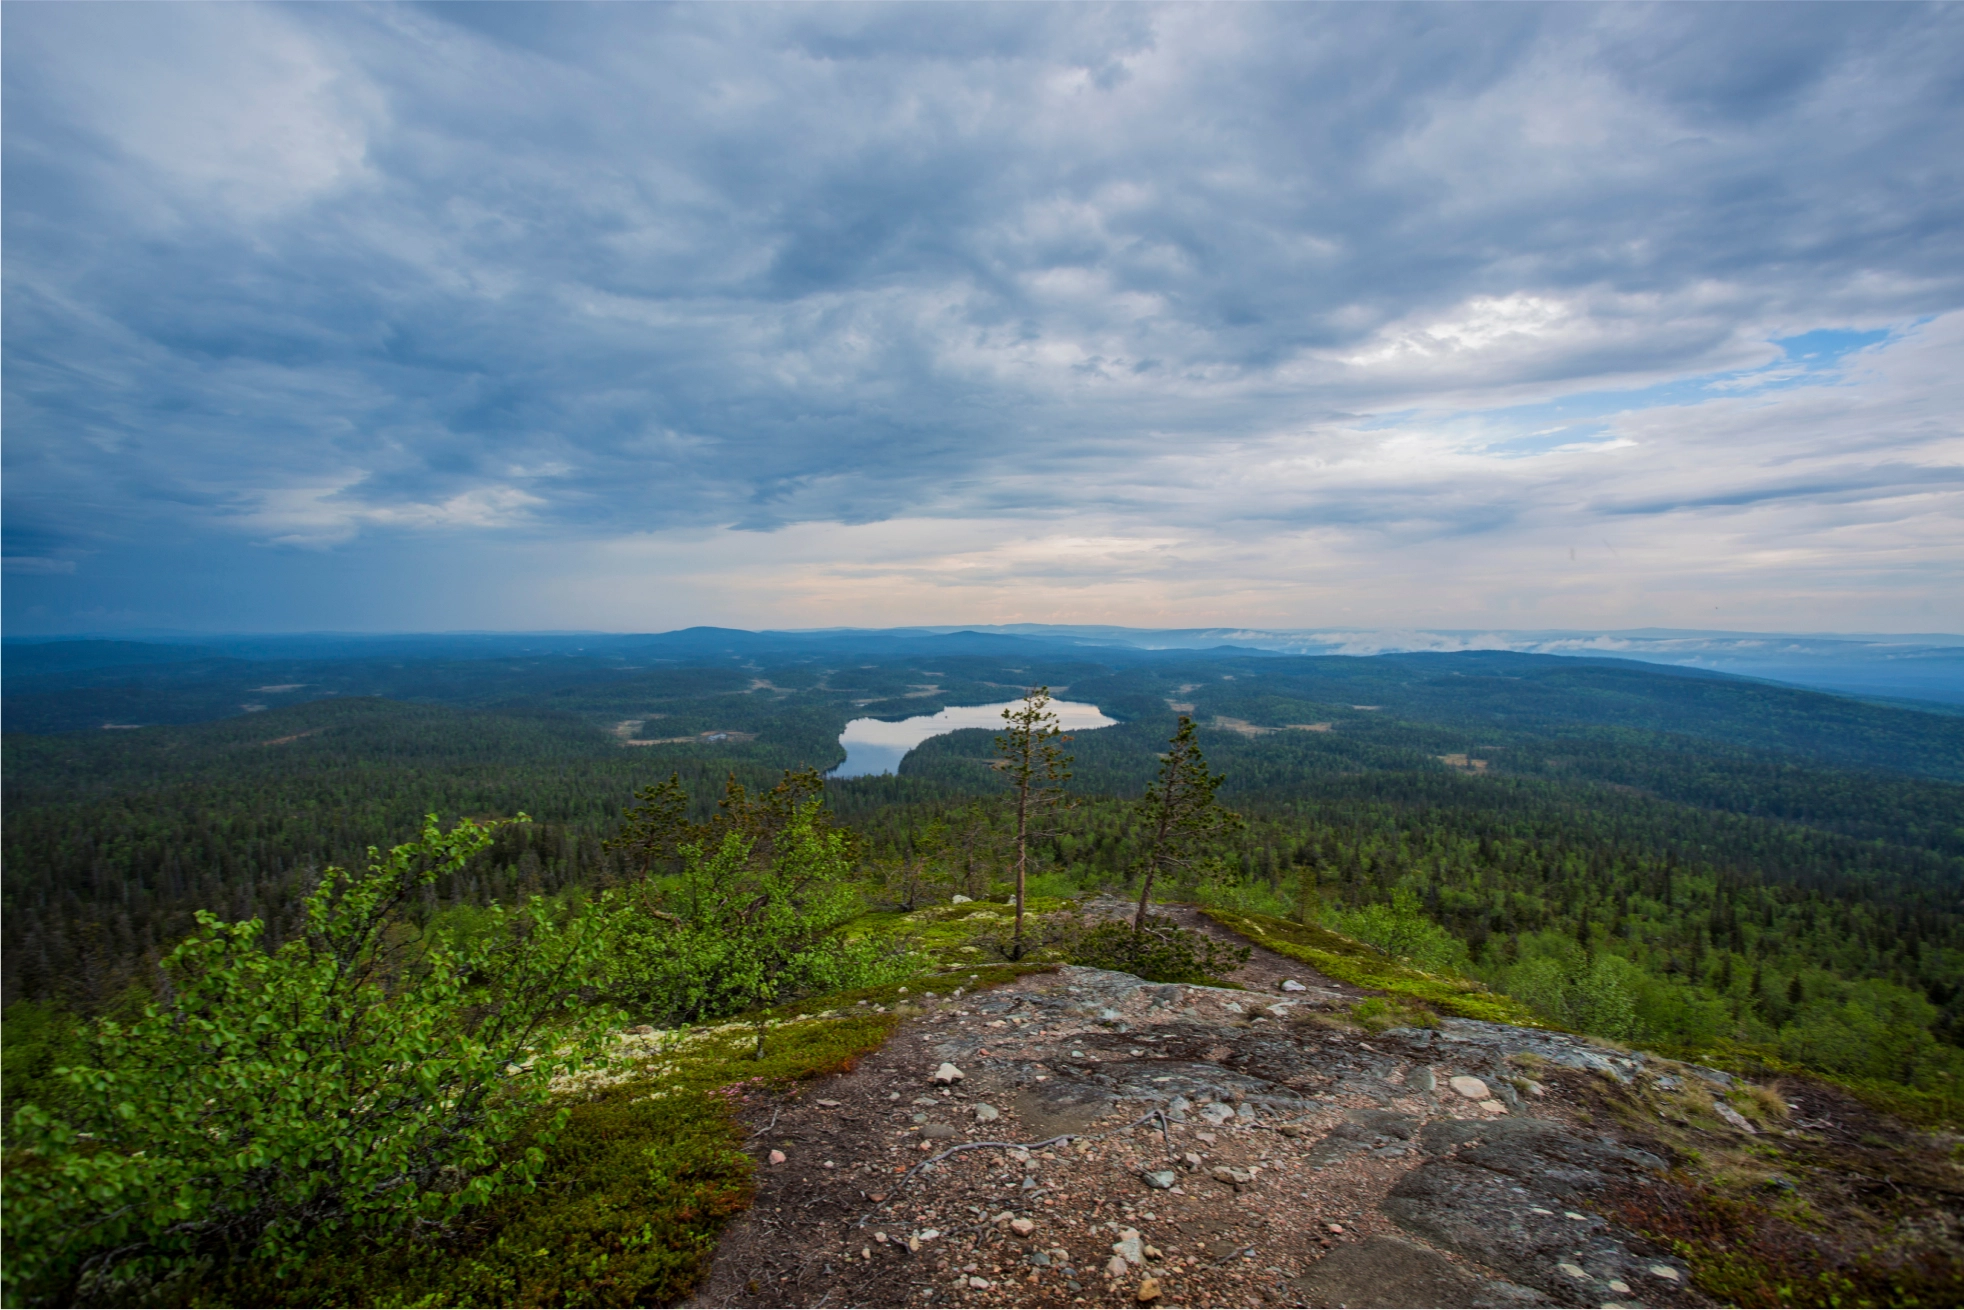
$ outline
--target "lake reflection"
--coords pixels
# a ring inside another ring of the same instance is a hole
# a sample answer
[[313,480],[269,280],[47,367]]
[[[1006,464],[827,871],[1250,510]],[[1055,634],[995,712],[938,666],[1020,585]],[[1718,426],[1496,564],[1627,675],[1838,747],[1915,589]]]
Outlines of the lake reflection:
[[[838,740],[848,753],[844,762],[827,776],[848,778],[896,772],[903,757],[919,743],[931,737],[966,728],[1003,729],[1003,710],[1020,705],[1020,700],[987,705],[951,707],[934,714],[893,721],[865,718],[850,721]],[[1048,706],[1067,732],[1115,725],[1117,721],[1105,716],[1093,704],[1054,700]]]

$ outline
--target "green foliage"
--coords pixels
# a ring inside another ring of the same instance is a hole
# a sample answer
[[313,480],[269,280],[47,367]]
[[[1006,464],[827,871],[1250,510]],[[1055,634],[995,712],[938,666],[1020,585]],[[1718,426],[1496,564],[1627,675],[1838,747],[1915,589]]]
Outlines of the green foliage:
[[1405,998],[1371,997],[1357,1003],[1348,1011],[1352,1020],[1369,1031],[1380,1032],[1396,1027],[1438,1027],[1438,1017],[1428,1008]]
[[1644,981],[1642,971],[1620,957],[1604,954],[1589,958],[1578,952],[1538,956],[1504,972],[1506,991],[1559,1027],[1618,1040],[1640,1040],[1641,1030],[1638,1013],[1638,995]]
[[578,1065],[607,1013],[582,1004],[578,987],[596,965],[602,944],[593,919],[568,916],[538,900],[519,913],[497,912],[499,931],[468,947],[407,933],[402,912],[441,871],[456,868],[490,841],[490,830],[467,819],[445,834],[430,817],[420,840],[377,853],[363,876],[331,868],[306,903],[307,934],[271,952],[260,946],[260,922],[227,923],[208,913],[166,960],[169,994],[128,1025],[104,1017],[85,1036],[87,1060],[54,1071],[72,1092],[55,1106],[17,1105],[9,1122],[4,1190],[7,1288],[13,1300],[116,1299],[209,1265],[250,1257],[287,1270],[326,1232],[439,1228],[506,1189],[529,1187],[544,1158],[536,1146],[516,1155],[504,1150],[522,1131],[549,1142],[554,1126],[536,1119],[554,1076]]
[[1153,982],[1213,983],[1245,964],[1252,952],[1246,947],[1235,947],[1200,932],[1188,929],[1163,916],[1150,916],[1141,927],[1134,922],[1107,920],[1079,933],[1068,945],[1068,960],[1074,964],[1129,973]]
[[[844,1071],[883,1042],[901,1016],[846,1007],[815,1016],[786,1014],[773,1018],[768,1052],[756,1059],[747,1023],[622,1041],[610,1058],[583,1076],[581,1088],[563,1093],[565,1124],[543,1149],[536,1187],[506,1192],[446,1234],[373,1243],[339,1239],[321,1246],[305,1266],[282,1278],[266,1267],[238,1267],[203,1285],[206,1302],[303,1306],[334,1304],[413,1305],[629,1306],[683,1302],[710,1265],[722,1227],[750,1203],[753,1161],[741,1148],[744,1130],[736,1115],[754,1094],[784,1092],[800,1081]],[[892,1000],[890,988],[826,998],[825,1004],[845,1007],[869,994]],[[982,986],[1007,980],[985,975]]]
[[1532,1026],[1540,1024],[1535,1015],[1513,998],[1492,992],[1474,980],[1434,975],[1388,958],[1373,948],[1319,927],[1299,924],[1285,919],[1208,907],[1204,911],[1212,920],[1247,936],[1269,949],[1309,965],[1334,978],[1468,1018]]
[[1352,911],[1339,907],[1324,912],[1329,927],[1395,959],[1406,960],[1429,972],[1457,974],[1465,971],[1471,959],[1465,945],[1423,914],[1419,897],[1407,887],[1395,888],[1389,903],[1375,903]]
[[1198,743],[1192,719],[1181,714],[1157,778],[1148,787],[1138,806],[1138,824],[1147,835],[1135,927],[1143,933],[1147,927],[1151,892],[1157,877],[1176,877],[1195,887],[1218,870],[1217,848],[1223,835],[1240,823],[1239,817],[1223,809],[1214,798],[1225,777],[1211,774]]
[[848,838],[825,823],[818,801],[810,799],[790,808],[781,827],[769,834],[770,858],[761,863],[752,859],[759,838],[731,825],[714,848],[692,842],[680,845],[681,872],[670,878],[651,876],[626,892],[612,922],[609,976],[612,993],[638,1015],[665,1028],[716,1019],[784,999],[869,985],[906,976],[921,967],[911,953],[888,936],[842,933],[864,910],[853,881]]
[[1030,863],[1030,843],[1048,836],[1047,817],[1065,806],[1065,788],[1070,778],[1072,757],[1061,748],[1069,739],[1058,726],[1056,714],[1048,709],[1050,697],[1046,685],[1031,689],[1019,705],[1004,710],[1005,730],[995,738],[997,766],[1009,786],[1007,802],[1013,825],[1015,919],[1010,958],[1020,958],[1024,950],[1024,914]]

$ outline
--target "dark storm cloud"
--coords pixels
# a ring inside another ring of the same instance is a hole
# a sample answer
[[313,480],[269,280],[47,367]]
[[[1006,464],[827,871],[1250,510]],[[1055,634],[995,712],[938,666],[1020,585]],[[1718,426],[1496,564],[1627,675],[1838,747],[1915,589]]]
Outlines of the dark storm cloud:
[[[1229,464],[1258,449],[1368,456],[1360,422],[1393,411],[1449,413],[1774,362],[1768,339],[1827,326],[1903,325],[1958,308],[1964,277],[1958,168],[1964,13],[1954,6],[594,7],[444,4],[420,8],[12,6],[5,11],[7,555],[85,591],[90,561],[176,542],[335,549],[365,534],[493,533],[540,541],[692,528],[1097,511],[1138,522],[1414,522],[1446,536],[1507,531],[1523,512],[1455,472],[1401,474],[1270,505],[1172,479],[1161,461],[1197,449]],[[1704,493],[1692,468],[1682,489],[1645,487],[1644,505],[1748,504],[1751,485]]]

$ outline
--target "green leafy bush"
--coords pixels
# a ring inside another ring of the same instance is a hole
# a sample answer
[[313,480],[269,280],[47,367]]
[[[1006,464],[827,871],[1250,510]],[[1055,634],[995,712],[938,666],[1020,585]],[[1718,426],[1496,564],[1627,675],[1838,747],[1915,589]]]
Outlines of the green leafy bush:
[[1408,960],[1427,972],[1462,973],[1471,961],[1465,944],[1427,917],[1416,894],[1402,886],[1393,891],[1390,904],[1375,903],[1356,910],[1330,909],[1322,916],[1333,930],[1369,945],[1390,958]]
[[673,877],[650,876],[629,890],[613,920],[610,984],[615,995],[638,1015],[663,1028],[713,1020],[786,999],[876,985],[917,972],[921,962],[892,936],[844,931],[864,910],[853,880],[848,837],[823,822],[820,801],[801,802],[773,838],[767,860],[752,861],[753,839],[740,831],[726,831],[716,845],[692,842],[680,847],[681,872]]
[[[306,902],[306,933],[271,952],[261,945],[261,922],[227,923],[201,912],[198,930],[165,959],[166,994],[129,1024],[100,1018],[82,1038],[87,1060],[55,1070],[69,1094],[53,1105],[20,1104],[9,1121],[4,1187],[6,1286],[9,1301],[131,1302],[179,1279],[250,1257],[280,1271],[299,1266],[312,1246],[338,1232],[435,1230],[507,1189],[531,1184],[555,1125],[539,1118],[553,1078],[589,1052],[608,1013],[582,1004],[578,989],[603,952],[597,916],[573,917],[537,899],[519,912],[494,911],[497,929],[466,945],[416,936],[403,913],[432,881],[489,844],[492,829],[466,820],[445,834],[430,816],[420,840],[395,847],[359,877],[331,867]],[[526,1132],[535,1144],[514,1154],[505,1147]]]
[[1250,948],[1231,946],[1201,932],[1184,928],[1164,916],[1148,916],[1142,929],[1136,929],[1131,921],[1104,921],[1084,931],[1069,945],[1068,958],[1072,964],[1130,973],[1153,982],[1207,983],[1216,981],[1247,963],[1251,953]]

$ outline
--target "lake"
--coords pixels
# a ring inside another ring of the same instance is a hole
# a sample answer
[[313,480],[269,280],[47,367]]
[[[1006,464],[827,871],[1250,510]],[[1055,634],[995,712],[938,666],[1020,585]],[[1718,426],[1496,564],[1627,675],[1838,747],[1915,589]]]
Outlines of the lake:
[[[865,718],[850,721],[838,740],[848,753],[844,762],[827,775],[834,778],[848,778],[896,772],[903,757],[917,745],[931,737],[966,728],[986,728],[999,731],[1005,726],[1001,713],[1022,703],[1015,701],[987,705],[950,707],[937,713],[893,721]],[[1093,704],[1054,700],[1048,706],[1066,732],[1113,726],[1117,721],[1103,715]]]

